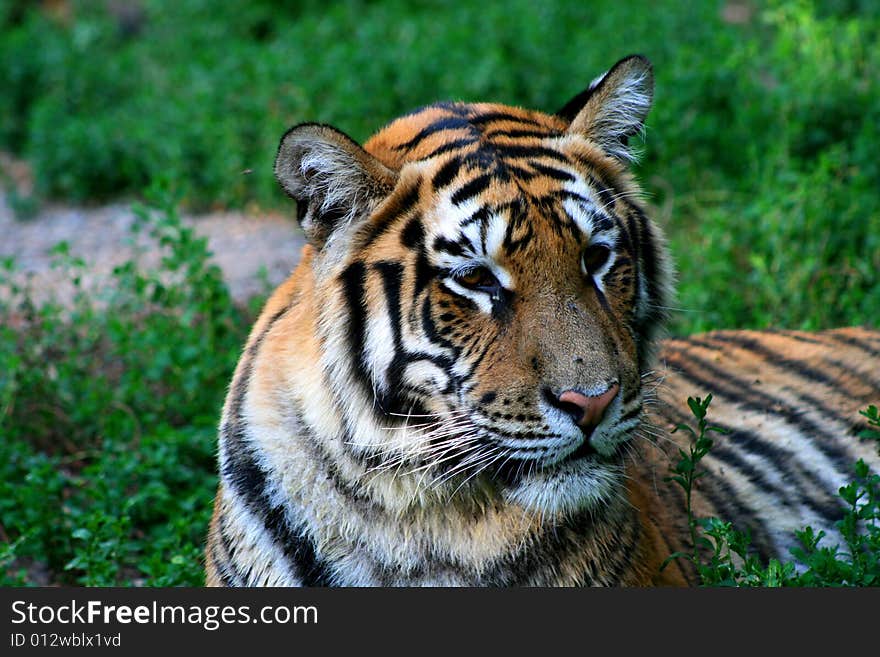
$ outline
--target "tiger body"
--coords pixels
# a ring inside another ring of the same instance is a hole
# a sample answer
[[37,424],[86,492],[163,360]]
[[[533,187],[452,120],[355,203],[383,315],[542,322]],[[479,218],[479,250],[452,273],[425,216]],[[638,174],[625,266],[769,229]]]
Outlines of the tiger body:
[[652,406],[645,423],[654,428],[655,445],[642,451],[645,458],[632,463],[641,482],[651,481],[663,501],[658,514],[664,535],[670,537],[676,550],[690,550],[682,490],[662,481],[678,458],[678,447],[687,450],[687,434],[670,432],[680,423],[697,424],[684,401],[690,396],[713,393],[708,419],[726,433],[713,435],[714,445],[700,463],[705,476],[697,484],[693,500],[695,515],[733,521],[736,528],[749,530],[752,550],[766,563],[770,558],[790,559],[789,549],[796,545],[795,531],[810,526],[829,535],[821,545],[840,543],[835,523],[843,517],[844,507],[837,490],[854,479],[854,463],[861,458],[877,473],[880,469],[877,445],[857,437],[869,427],[859,412],[880,399],[880,331],[851,327],[811,333],[796,331],[718,331],[663,342],[657,380],[657,403]]
[[687,584],[694,575],[677,562],[660,571],[662,561],[688,541],[680,494],[665,479],[679,434],[669,434],[688,395],[714,392],[713,419],[738,430],[707,462],[709,472],[697,493],[696,510],[750,523],[762,553],[777,554],[785,547],[784,530],[806,518],[828,529],[841,512],[832,497],[857,455],[871,459],[871,451],[849,435],[865,402],[880,398],[880,385],[869,361],[880,351],[878,333],[856,330],[812,336],[737,332],[664,342],[658,359],[655,344],[670,300],[672,273],[661,232],[646,215],[629,169],[627,139],[639,130],[650,105],[653,78],[646,59],[624,59],[555,115],[494,104],[445,103],[425,108],[392,122],[361,147],[331,127],[314,124],[297,125],[282,138],[275,169],[281,186],[297,201],[300,222],[309,240],[296,271],[271,296],[253,329],[229,389],[220,428],[220,481],[206,550],[207,584],[325,586],[610,585]]

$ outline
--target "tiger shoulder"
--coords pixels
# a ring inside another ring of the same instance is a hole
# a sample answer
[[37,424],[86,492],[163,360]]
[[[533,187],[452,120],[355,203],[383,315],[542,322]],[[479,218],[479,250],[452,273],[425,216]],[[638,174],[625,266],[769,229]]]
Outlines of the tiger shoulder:
[[689,533],[680,491],[665,479],[684,434],[669,431],[684,418],[686,397],[711,392],[713,422],[731,430],[712,450],[693,502],[698,513],[721,516],[751,530],[761,555],[785,557],[790,528],[809,523],[830,533],[844,510],[835,495],[859,456],[878,468],[878,455],[853,435],[865,426],[857,410],[880,401],[880,332],[853,328],[818,333],[734,331],[660,341],[673,290],[673,267],[660,226],[651,221],[632,173],[630,140],[641,131],[653,97],[653,70],[645,57],[623,58],[553,115],[492,103],[438,103],[399,117],[361,145],[333,127],[314,123],[296,125],[282,137],[274,167],[279,184],[296,202],[298,220],[309,242],[293,275],[272,294],[252,329],[229,388],[220,424],[218,458],[220,479],[206,547],[206,581],[219,586],[533,586],[695,584],[697,576],[681,560],[660,569],[669,554],[687,547]]

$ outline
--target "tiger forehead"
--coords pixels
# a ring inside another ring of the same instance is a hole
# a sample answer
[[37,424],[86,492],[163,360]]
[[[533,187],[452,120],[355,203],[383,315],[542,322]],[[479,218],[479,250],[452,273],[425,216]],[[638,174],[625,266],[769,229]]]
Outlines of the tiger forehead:
[[[514,215],[558,213],[564,204],[569,215],[593,215],[598,207],[605,216],[614,209],[613,199],[618,196],[614,183],[618,172],[609,170],[602,157],[597,159],[590,145],[567,134],[567,122],[560,117],[511,106],[489,103],[442,103],[423,108],[394,121],[366,143],[365,148],[389,166],[399,169],[414,162],[441,202],[456,210],[478,203],[482,212],[487,210],[508,216]],[[582,230],[587,228],[576,220]]]
[[519,189],[496,193],[505,187],[514,188],[512,184],[499,184],[495,194],[483,194],[457,199],[466,185],[440,195],[436,205],[421,215],[432,249],[452,258],[487,258],[502,262],[521,253],[544,253],[548,248],[558,253],[568,245],[581,246],[591,241],[601,241],[613,245],[616,240],[616,223],[594,199],[591,190],[576,178],[570,185],[544,197],[538,197]]
[[504,259],[536,249],[562,247],[561,241],[579,245],[613,226],[614,177],[590,156],[589,145],[567,134],[567,123],[560,117],[500,104],[443,103],[427,107],[393,121],[365,144],[365,148],[389,167],[411,172],[401,177],[400,190],[375,224],[385,226],[388,212],[401,216],[409,214],[419,198],[423,203],[417,216],[432,249],[447,264],[463,260]]
[[380,131],[365,144],[365,149],[389,167],[398,169],[407,162],[427,159],[455,150],[471,150],[476,165],[482,158],[484,165],[495,159],[492,146],[515,146],[515,142],[559,136],[566,130],[566,122],[559,117],[511,106],[489,103],[438,103],[400,117]]
[[530,246],[537,248],[560,248],[562,243],[581,244],[602,233],[613,233],[615,228],[613,191],[599,184],[595,178],[564,161],[561,153],[559,161],[525,159],[516,163],[492,162],[477,168],[470,167],[453,181],[447,171],[461,172],[461,157],[453,156],[440,160],[420,185],[432,187],[431,202],[422,208],[421,217],[427,231],[445,245],[445,250],[455,255],[496,257],[503,250],[510,256]]

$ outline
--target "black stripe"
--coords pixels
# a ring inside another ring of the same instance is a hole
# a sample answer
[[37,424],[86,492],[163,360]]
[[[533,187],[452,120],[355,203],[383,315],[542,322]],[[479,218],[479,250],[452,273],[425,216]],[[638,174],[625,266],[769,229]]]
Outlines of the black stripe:
[[[853,376],[853,369],[850,365],[834,358],[830,358],[823,356],[821,361],[825,364],[839,369],[842,377]],[[880,390],[880,376],[874,376],[873,373],[865,372],[859,372],[857,378],[860,382],[869,386],[875,390]]]
[[509,129],[507,130],[491,130],[482,135],[488,139],[500,137],[515,139],[524,138],[536,138],[541,139],[553,136],[558,136],[560,132],[542,129]]
[[570,160],[564,153],[550,148],[533,145],[522,145],[507,144],[497,147],[503,158],[525,158],[530,159],[543,157],[567,164],[570,164]]
[[453,360],[457,360],[460,353],[460,348],[441,336],[440,336],[433,318],[430,295],[427,295],[422,303],[421,316],[422,329],[427,337],[430,341],[443,347],[452,350],[453,354]]
[[[290,308],[286,307],[275,313],[249,347],[244,359],[239,383],[232,392],[229,419],[221,428],[227,465],[222,474],[224,479],[258,518],[262,519],[270,536],[283,550],[285,555],[295,567],[302,584],[306,586],[329,586],[332,582],[332,577],[325,563],[317,555],[311,538],[304,533],[304,523],[293,522],[283,507],[273,505],[272,500],[280,496],[272,496],[267,474],[258,464],[254,450],[248,446],[246,435],[247,430],[243,412],[244,399],[253,363],[253,359],[272,327]],[[362,300],[364,273],[362,263],[356,263],[343,273],[350,309],[358,327],[363,327]],[[325,456],[321,459],[326,473],[338,490],[350,500],[358,502],[362,512],[369,517],[374,517],[376,505],[368,504],[350,487],[335,476],[335,469]],[[303,425],[305,446],[312,445],[311,460],[317,460],[317,442]],[[350,338],[354,344],[362,344],[362,335]]]
[[411,150],[428,137],[437,133],[445,131],[463,129],[475,132],[474,128],[468,120],[456,117],[452,117],[446,116],[430,124],[424,128],[411,139],[405,143],[394,146],[394,151]]
[[768,333],[785,336],[790,339],[800,342],[828,347],[829,343],[826,341],[816,339],[805,335],[799,332],[788,330],[782,330],[771,327],[762,330]]
[[442,236],[438,236],[434,241],[433,246],[433,251],[442,251],[454,256],[460,256],[464,254],[464,250],[461,244],[450,240]]
[[435,279],[438,274],[437,268],[432,265],[428,259],[424,245],[419,248],[416,258],[413,288],[413,302],[424,289]]
[[424,157],[420,158],[422,161],[431,159],[440,155],[458,150],[470,146],[474,145],[479,143],[477,139],[467,138],[465,139],[457,139],[442,145]]
[[460,223],[459,228],[462,229],[474,223],[481,222],[486,223],[490,217],[490,212],[488,207],[482,206],[469,217]]
[[598,234],[609,231],[618,225],[611,217],[604,214],[593,213],[590,218],[595,229],[595,234]]
[[389,201],[381,216],[376,217],[371,223],[369,232],[361,247],[366,248],[383,234],[400,218],[405,216],[419,203],[421,180],[420,177],[409,187],[395,195],[395,201]]
[[332,584],[330,572],[323,560],[318,557],[311,537],[303,533],[305,528],[296,533],[292,531],[285,513],[281,507],[276,507],[266,524],[275,535],[277,541],[282,543],[285,556],[296,566],[302,585],[306,587],[326,587]]
[[449,302],[454,306],[463,312],[473,312],[479,308],[474,301],[467,297],[464,297],[450,291],[450,295]]
[[576,180],[575,176],[569,172],[537,162],[533,162],[528,165],[539,173],[557,181],[564,182],[572,182]]
[[256,516],[262,519],[273,540],[282,547],[285,554],[297,567],[303,584],[319,586],[326,585],[323,567],[317,560],[310,540],[292,529],[283,508],[274,506],[267,491],[268,483],[266,474],[257,463],[253,451],[246,443],[246,423],[243,412],[244,398],[252,369],[253,359],[274,323],[287,312],[289,306],[280,310],[271,318],[262,332],[249,347],[239,383],[244,384],[233,389],[231,400],[229,418],[221,427],[222,443],[224,448],[226,465],[221,474],[224,480],[239,496]]
[[658,247],[650,221],[641,210],[635,206],[630,206],[635,214],[637,221],[636,234],[632,237],[639,242],[639,254],[650,303],[655,304],[662,302],[662,296],[660,292]]
[[[729,447],[723,441],[716,441],[711,450],[710,455],[713,460],[719,461],[726,466],[736,470],[749,482],[761,489],[762,493],[766,493],[773,496],[776,506],[781,506],[787,509],[791,509],[792,503],[785,490],[777,486],[766,477],[764,473],[743,457],[742,453]],[[770,464],[778,471],[783,471],[775,461]]]
[[775,545],[771,537],[764,518],[756,514],[739,499],[736,489],[721,474],[710,468],[705,468],[699,484],[698,494],[708,500],[712,507],[723,520],[731,522],[738,531],[748,531],[751,541],[751,547],[764,562],[773,557],[784,556],[777,554]]
[[455,177],[458,173],[461,167],[460,159],[452,158],[442,165],[435,174],[432,180],[432,188],[436,191],[448,185]]
[[423,245],[424,237],[424,229],[420,216],[416,216],[409,220],[401,233],[401,244],[408,249],[417,249]]
[[737,531],[748,531],[751,549],[765,562],[774,557],[787,556],[778,554],[764,519],[745,506],[737,496],[737,492],[723,476],[711,469],[705,469],[699,485],[699,494],[707,499],[720,518],[732,523]]
[[629,250],[635,264],[635,275],[639,276],[638,268],[638,264],[640,260],[641,253],[640,242],[641,230],[637,224],[634,213],[628,213],[626,217],[626,222],[621,222],[621,228],[625,228],[623,232],[627,239],[626,247]]
[[218,554],[218,548],[216,543],[211,546],[211,555],[215,571],[223,587],[237,587],[244,586],[244,581],[237,578],[231,571],[232,563],[224,558],[226,556]]
[[584,212],[586,214],[593,215],[595,212],[593,208],[593,205],[590,200],[576,192],[566,189],[559,189],[548,194],[549,198],[562,201],[567,200],[571,200],[578,204]]
[[875,345],[869,342],[856,338],[838,333],[834,331],[827,331],[819,334],[830,338],[837,342],[858,348],[863,351],[872,358],[880,357],[880,345]]
[[616,199],[614,191],[610,188],[603,185],[591,177],[591,181],[598,195],[600,200],[603,205],[603,209],[607,212],[612,212],[614,208]]
[[[574,202],[593,225],[594,234],[609,230],[617,225],[612,219],[603,213],[598,212],[593,203],[579,194],[562,188],[541,199],[542,204],[549,203],[550,205],[557,204],[563,206],[560,211],[566,222],[561,222],[552,210],[546,215],[555,220],[559,228],[567,228],[575,239],[580,243],[583,237],[582,231],[572,215],[564,207],[564,201],[569,200]],[[562,236],[561,231],[557,230],[558,235]]]
[[[319,465],[321,473],[331,482],[338,495],[343,498],[348,508],[359,513],[366,522],[374,524],[380,522],[386,515],[385,509],[366,494],[368,489],[343,479],[336,458],[329,454],[308,426],[303,422],[296,428],[300,439],[296,447],[307,453],[308,461]],[[345,433],[339,441],[345,453],[357,463],[368,466],[381,464],[388,455],[382,451],[380,454],[359,452],[355,450],[350,433]],[[302,409],[297,407],[294,413],[298,418],[302,418]]]
[[[532,222],[519,222],[511,219],[507,224],[504,240],[505,250],[509,256],[513,256],[518,250],[523,249],[529,244],[534,235],[534,230]],[[524,226],[520,236],[514,240],[514,230],[520,226]]]
[[[486,218],[482,219],[479,225],[480,247],[481,247],[480,252],[485,254],[487,251],[486,241],[489,224],[489,218],[487,214]],[[462,233],[462,237],[465,237],[464,233]]]
[[454,193],[451,198],[451,202],[457,206],[483,192],[490,185],[493,178],[492,174],[484,173],[476,177],[465,184]]
[[532,171],[516,165],[506,163],[501,170],[506,172],[507,175],[504,176],[504,180],[508,180],[510,175],[518,178],[520,182],[530,181],[538,175]]
[[638,405],[624,414],[618,419],[618,424],[623,423],[629,420],[639,416],[642,412],[642,406]]
[[[757,455],[772,463],[781,474],[784,482],[793,477],[798,479],[798,494],[794,497],[797,503],[804,504],[827,522],[829,527],[843,516],[843,508],[839,499],[827,490],[823,481],[813,470],[806,468],[790,454],[763,440],[755,434],[741,429],[719,425],[728,430],[728,434],[712,448],[711,455],[745,473],[748,479],[766,489],[772,490],[782,498],[786,507],[792,506],[787,499],[793,491],[789,488],[782,489],[767,481],[762,473],[753,478],[754,468],[731,448],[724,446],[727,442],[751,455]],[[817,492],[822,494],[821,501],[814,496]]]
[[350,350],[350,356],[354,364],[354,373],[358,378],[364,391],[369,399],[372,394],[372,386],[370,378],[364,363],[364,351],[366,332],[367,310],[364,295],[366,279],[366,267],[362,262],[358,261],[348,266],[340,276],[348,309],[348,339]]
[[731,522],[735,530],[739,532],[747,532],[750,540],[750,551],[758,556],[765,563],[771,558],[788,556],[779,554],[763,517],[755,514],[753,510],[744,505],[737,496],[737,492],[723,476],[710,468],[704,468],[697,493],[708,501],[715,512],[716,516],[727,522]]
[[401,288],[404,272],[403,266],[399,262],[383,261],[372,265],[380,274],[383,283],[389,322],[391,327],[394,350],[394,356],[385,374],[387,389],[377,394],[377,402],[384,413],[396,413],[404,415],[420,401],[407,395],[408,387],[403,384],[403,377],[406,367],[409,363],[421,360],[427,360],[443,370],[451,378],[452,361],[447,357],[417,352],[408,352],[403,345],[401,325],[403,310],[401,306],[402,301]]
[[499,121],[507,121],[539,126],[542,124],[530,118],[519,116],[512,113],[501,111],[492,111],[470,117],[470,124],[477,126],[484,125],[491,122]]
[[582,168],[591,170],[593,173],[583,173],[591,186],[597,193],[603,205],[602,209],[612,213],[618,200],[622,200],[627,206],[636,209],[640,209],[628,198],[633,195],[611,181],[606,180],[595,172],[595,163],[586,158],[576,153],[571,155]]
[[602,309],[603,309],[613,322],[615,319],[614,314],[603,291],[600,288],[594,277],[591,277],[590,280],[592,283],[594,291]]
[[[641,278],[641,235],[642,231],[636,220],[637,215],[630,211],[626,217],[626,232],[629,236],[627,247],[632,257],[632,272],[634,279],[638,282]],[[644,332],[638,329],[642,327],[634,327],[637,337],[636,343],[644,348],[638,352],[639,364],[643,363],[647,345],[641,344],[647,341],[643,338]],[[636,309],[641,306],[642,298],[642,286],[637,284],[633,288],[632,314],[635,315]],[[649,297],[649,305],[656,300]],[[638,317],[635,322],[638,323]]]
[[580,243],[584,237],[580,229],[572,216],[560,206],[560,201],[571,200],[578,204],[583,209],[584,213],[593,216],[592,208],[585,198],[576,193],[564,189],[555,191],[544,197],[532,197],[532,202],[538,205],[544,217],[550,220],[550,225],[560,238],[564,240],[566,231],[571,238]]
[[395,413],[400,414],[406,414],[407,410],[402,379],[407,361],[402,342],[401,331],[401,285],[403,277],[403,267],[399,262],[383,261],[372,265],[381,275],[387,310],[387,318],[391,326],[394,354],[385,374],[386,390],[376,392],[376,400],[380,410],[385,414]]

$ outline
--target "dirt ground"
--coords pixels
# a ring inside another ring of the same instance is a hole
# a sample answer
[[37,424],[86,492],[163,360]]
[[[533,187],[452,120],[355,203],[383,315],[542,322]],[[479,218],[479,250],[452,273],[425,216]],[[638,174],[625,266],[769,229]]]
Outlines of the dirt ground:
[[[52,269],[50,251],[58,242],[67,241],[71,255],[83,258],[87,264],[88,278],[82,282],[84,286],[100,285],[111,276],[114,267],[131,259],[135,250],[130,229],[135,217],[128,202],[92,207],[77,207],[54,203],[43,204],[33,218],[17,219],[4,194],[0,194],[0,260],[12,255],[16,262],[17,280],[29,278],[36,299],[56,295],[63,299],[72,288],[58,269]],[[295,222],[293,203],[289,214],[265,213],[251,215],[240,212],[219,212],[196,216],[185,216],[184,221],[207,239],[214,260],[222,270],[234,298],[242,302],[265,289],[259,273],[264,266],[272,286],[284,280],[297,263],[304,239]],[[27,188],[26,172],[17,171],[19,188]],[[9,173],[10,162],[6,160],[4,169]]]

